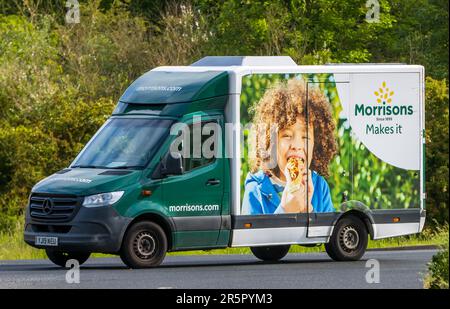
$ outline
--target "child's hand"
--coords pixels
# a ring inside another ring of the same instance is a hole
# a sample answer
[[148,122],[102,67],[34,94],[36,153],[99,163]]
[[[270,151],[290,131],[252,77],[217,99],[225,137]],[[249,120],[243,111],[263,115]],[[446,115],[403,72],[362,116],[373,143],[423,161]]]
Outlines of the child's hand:
[[283,208],[286,213],[301,213],[312,212],[313,208],[311,202],[314,191],[310,169],[308,172],[302,171],[303,175],[301,175],[302,178],[298,189],[294,191],[290,190],[292,183],[289,172],[286,166],[285,171],[286,183],[286,187],[283,193],[282,197],[281,204]]

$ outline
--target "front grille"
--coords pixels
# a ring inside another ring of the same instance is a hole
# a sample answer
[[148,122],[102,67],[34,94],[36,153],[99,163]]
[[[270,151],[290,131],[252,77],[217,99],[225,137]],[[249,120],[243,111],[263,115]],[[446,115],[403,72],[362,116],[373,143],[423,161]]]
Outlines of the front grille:
[[70,221],[77,211],[79,207],[80,203],[80,199],[73,195],[61,195],[51,194],[33,193],[30,198],[30,216],[36,220],[58,222]]

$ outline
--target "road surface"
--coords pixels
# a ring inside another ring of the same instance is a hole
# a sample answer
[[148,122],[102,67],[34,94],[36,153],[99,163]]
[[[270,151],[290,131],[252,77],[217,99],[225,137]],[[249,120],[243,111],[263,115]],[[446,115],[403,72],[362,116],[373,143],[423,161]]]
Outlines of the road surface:
[[[413,288],[423,288],[422,278],[426,272],[426,265],[437,250],[401,250],[397,251],[368,251],[360,262],[334,262],[324,253],[290,254],[278,263],[263,263],[251,255],[207,255],[185,256],[168,256],[158,269],[133,270],[126,268],[119,258],[92,258],[82,265],[79,273],[80,283],[66,283],[67,270],[54,266],[50,261],[42,260],[0,261],[0,288],[134,288],[216,288],[220,289],[263,288],[273,289],[282,288]],[[379,283],[367,283],[366,276],[376,281],[377,275],[367,275],[367,271],[376,271],[377,265],[372,259],[378,260],[380,270]]]

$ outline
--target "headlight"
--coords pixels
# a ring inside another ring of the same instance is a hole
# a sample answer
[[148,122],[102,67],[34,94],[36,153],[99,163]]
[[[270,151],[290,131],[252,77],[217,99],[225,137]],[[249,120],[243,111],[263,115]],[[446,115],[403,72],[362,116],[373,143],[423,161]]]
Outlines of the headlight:
[[83,206],[86,207],[95,207],[106,206],[111,205],[117,202],[122,196],[124,192],[125,191],[116,191],[118,192],[103,193],[84,197]]

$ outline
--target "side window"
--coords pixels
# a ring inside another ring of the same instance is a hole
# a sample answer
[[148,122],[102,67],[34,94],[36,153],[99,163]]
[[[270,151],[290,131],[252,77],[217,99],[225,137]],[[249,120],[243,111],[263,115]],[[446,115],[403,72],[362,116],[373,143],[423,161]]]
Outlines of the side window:
[[[217,156],[218,143],[220,140],[220,130],[217,129],[219,125],[217,121],[206,121],[201,123],[201,128],[197,123],[196,127],[198,131],[195,130],[193,124],[189,125],[190,142],[188,146],[190,147],[188,157],[183,157],[183,163],[184,171],[187,172],[210,164],[214,162]],[[194,134],[197,134],[195,141],[194,139]],[[199,139],[201,143],[198,143]]]

